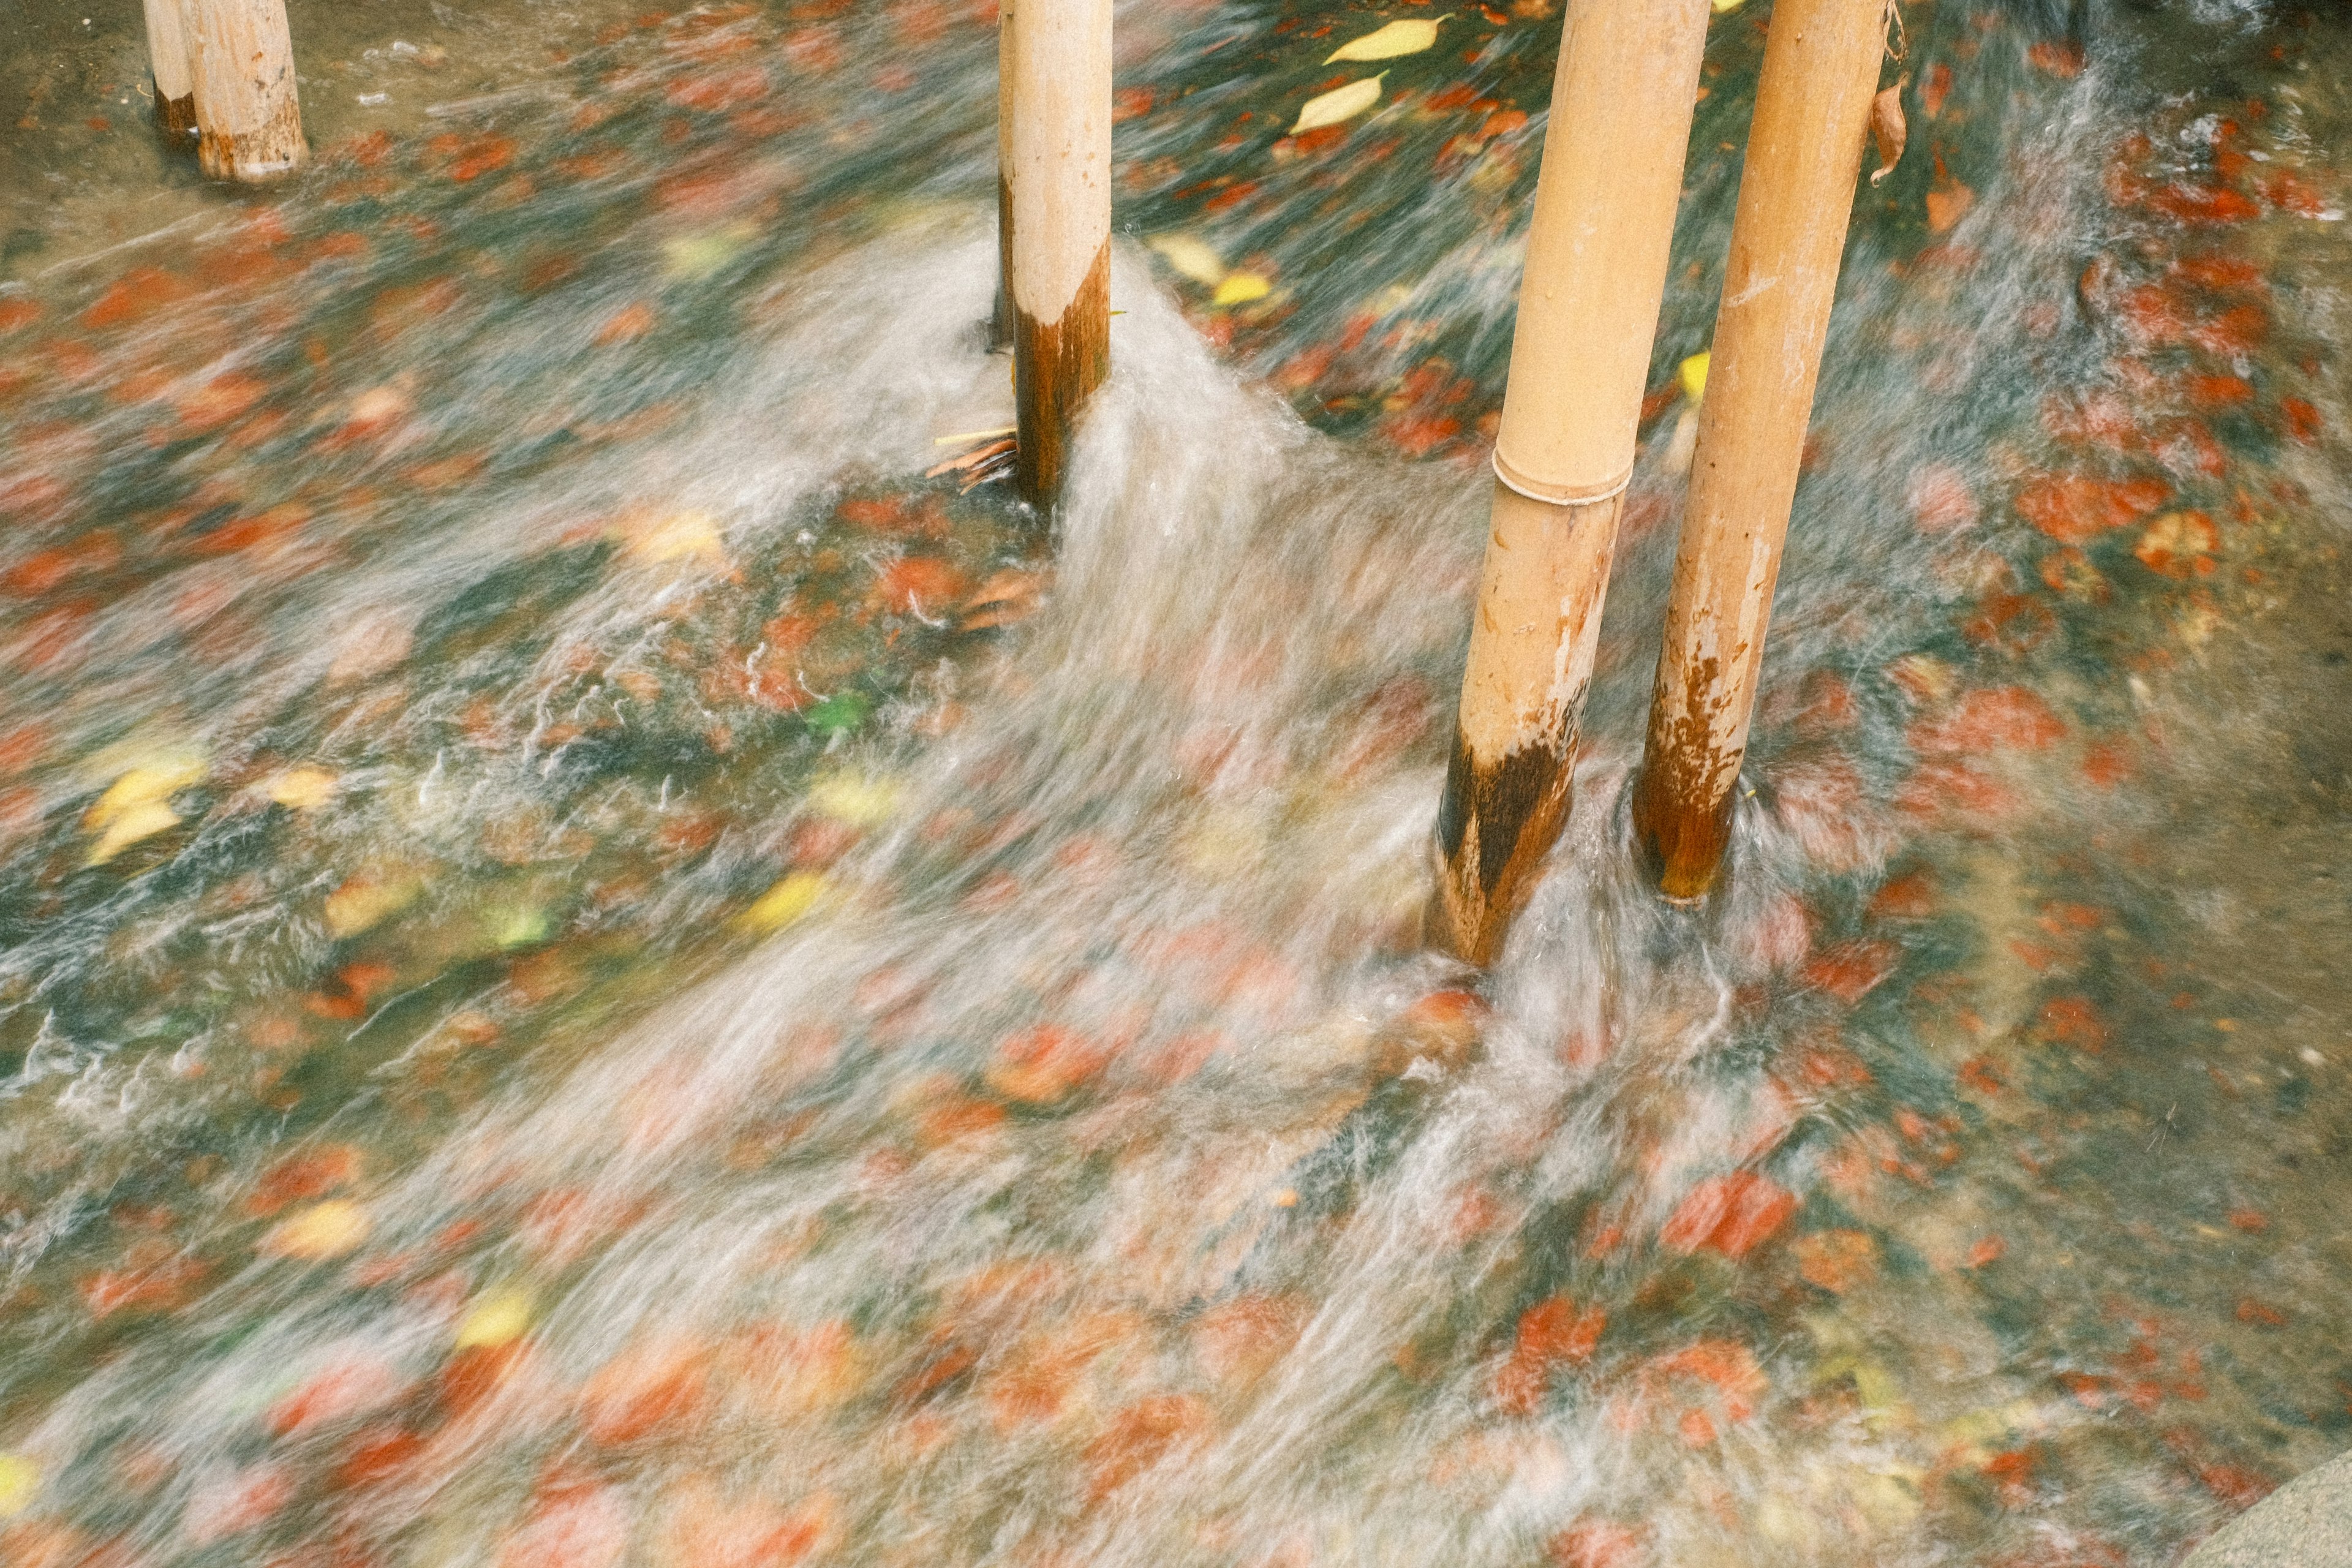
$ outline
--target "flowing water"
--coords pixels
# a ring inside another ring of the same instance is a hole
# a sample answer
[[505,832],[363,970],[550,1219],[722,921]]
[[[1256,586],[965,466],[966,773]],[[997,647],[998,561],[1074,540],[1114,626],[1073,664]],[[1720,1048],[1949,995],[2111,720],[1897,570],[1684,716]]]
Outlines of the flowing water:
[[1417,929],[1557,20],[1541,0],[1456,13],[1349,126],[1284,136],[1334,45],[1400,13],[1334,3],[1131,4],[1122,12],[1114,358],[1057,518],[922,471],[1010,416],[1005,365],[979,330],[993,288],[992,14],[929,0],[655,13],[293,10],[318,167],[266,198],[205,191],[125,124],[133,23],[17,71],[0,371],[0,1562],[84,1565],[1464,1564],[2166,1563],[2352,1428],[2345,953],[2352,949],[2352,571],[2342,557],[2344,22],[2260,3],[1906,8],[1911,154],[1856,210],[1726,892],[1695,912],[1647,894],[1622,820],[1681,498],[1679,362],[1705,347],[1768,6],[1716,19],[1644,439],[1566,842],[1502,963],[1475,977],[1421,950]]

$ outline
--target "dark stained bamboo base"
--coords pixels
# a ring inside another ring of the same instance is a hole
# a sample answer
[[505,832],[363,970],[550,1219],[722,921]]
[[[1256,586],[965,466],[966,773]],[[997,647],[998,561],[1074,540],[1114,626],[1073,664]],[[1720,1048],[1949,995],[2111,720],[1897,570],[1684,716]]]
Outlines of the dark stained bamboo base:
[[1573,734],[1508,753],[1498,762],[1482,764],[1472,757],[1465,737],[1457,728],[1437,824],[1438,890],[1436,939],[1464,961],[1484,968],[1496,957],[1511,922],[1531,893],[1542,863],[1560,834],[1571,805]]
[[1630,812],[1636,840],[1662,894],[1674,900],[1687,901],[1704,897],[1716,883],[1731,835],[1734,802],[1731,793],[1712,800],[1688,783],[1693,771],[1668,765],[1653,766],[1646,761],[1634,784]]
[[278,179],[289,175],[308,159],[308,149],[302,132],[298,101],[289,95],[268,124],[255,132],[231,132],[207,129],[199,131],[198,159],[204,173],[211,177],[248,183]]
[[1108,289],[1108,241],[1105,239],[1076,296],[1056,321],[1042,324],[1024,310],[1015,310],[1013,340],[1018,429],[1017,484],[1022,496],[1034,506],[1047,506],[1058,498],[1066,472],[1071,432],[1084,403],[1108,374],[1109,359]]
[[158,88],[153,96],[156,127],[168,143],[175,147],[192,144],[198,132],[194,92],[176,98],[166,98]]

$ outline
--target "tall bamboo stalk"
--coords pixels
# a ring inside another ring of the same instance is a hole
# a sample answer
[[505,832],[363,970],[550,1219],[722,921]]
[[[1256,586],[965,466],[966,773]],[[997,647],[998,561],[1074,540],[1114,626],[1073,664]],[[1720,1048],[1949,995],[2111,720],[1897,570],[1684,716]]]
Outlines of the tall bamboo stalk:
[[1112,63],[1110,0],[1004,0],[1001,27],[1002,210],[1009,240],[1001,242],[1015,361],[1019,489],[1025,499],[1043,506],[1057,497],[1065,474],[1072,427],[1083,404],[1108,374]]
[[1884,44],[1887,0],[1778,0],[1771,18],[1733,228],[1643,763],[1633,792],[1632,820],[1668,897],[1696,899],[1713,886],[1730,835],[1735,794],[1748,735],[1757,679]]
[[154,91],[153,105],[158,128],[176,144],[198,133],[194,104],[194,71],[193,41],[188,28],[184,0],[143,0]]
[[1570,0],[1567,9],[1523,276],[1508,379],[1496,451],[1490,531],[1437,835],[1439,937],[1459,956],[1483,965],[1494,957],[1568,816],[1577,724],[1591,676],[1624,489],[1632,473],[1643,388],[1663,294],[1709,9],[1707,0]]
[[200,164],[208,175],[250,183],[276,178],[299,166],[309,155],[301,127],[291,43],[284,0],[188,0],[194,62],[194,89]]

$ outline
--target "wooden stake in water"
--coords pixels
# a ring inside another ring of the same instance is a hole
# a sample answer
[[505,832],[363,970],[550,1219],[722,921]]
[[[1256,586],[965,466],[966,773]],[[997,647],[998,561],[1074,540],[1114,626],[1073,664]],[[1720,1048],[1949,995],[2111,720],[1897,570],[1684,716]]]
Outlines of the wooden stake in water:
[[206,174],[251,184],[289,174],[306,160],[308,152],[301,128],[290,37],[284,0],[186,0],[193,37],[199,162]]
[[188,29],[184,0],[143,0],[153,85],[153,109],[158,128],[173,145],[183,144],[198,133],[194,105],[194,45]]
[[1663,292],[1709,11],[1708,0],[1570,0],[1565,18],[1496,447],[1489,535],[1438,829],[1437,936],[1459,956],[1483,965],[1494,957],[1568,816],[1577,725],[1593,664],[1601,616]]
[[1730,833],[1735,794],[1747,744],[1759,669],[1882,55],[1888,0],[1778,0],[1771,17],[1727,265],[1643,763],[1633,789],[1632,819],[1666,896],[1698,898],[1714,884]]
[[1000,206],[1010,239],[1001,246],[1015,362],[1019,489],[1034,505],[1051,503],[1064,480],[1072,428],[1084,403],[1108,374],[1112,63],[1110,0],[1006,0],[1002,8],[1000,108],[1006,128],[1001,136],[1003,193]]

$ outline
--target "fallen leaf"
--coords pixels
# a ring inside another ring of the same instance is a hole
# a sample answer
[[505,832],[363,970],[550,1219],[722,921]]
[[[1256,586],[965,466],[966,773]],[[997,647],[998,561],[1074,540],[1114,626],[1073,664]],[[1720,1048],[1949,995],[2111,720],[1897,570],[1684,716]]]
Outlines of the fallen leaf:
[[1433,19],[1402,19],[1391,22],[1373,32],[1348,42],[1326,58],[1325,64],[1345,61],[1374,61],[1423,52],[1435,45],[1441,23],[1451,18],[1450,14]]
[[2208,513],[2192,510],[2163,513],[2148,522],[2132,553],[2148,569],[2170,576],[2189,576],[2201,565],[2210,569],[2205,559],[2219,550],[2220,533]]
[[869,777],[845,773],[831,774],[815,782],[810,789],[806,803],[817,815],[857,827],[873,827],[887,821],[896,810],[901,792],[897,782],[886,777]]
[[1147,245],[1160,255],[1178,274],[1208,287],[1215,287],[1223,279],[1225,269],[1222,258],[1207,243],[1193,236],[1182,233],[1170,233],[1153,237],[1147,240]]
[[944,474],[982,468],[998,459],[1010,458],[1017,454],[1017,437],[1007,437],[985,442],[961,455],[944,460],[925,470],[925,478],[935,478]]
[[344,1199],[331,1199],[300,1209],[269,1231],[260,1248],[268,1255],[319,1262],[343,1256],[356,1248],[365,1238],[372,1226],[368,1215],[359,1204]]
[[526,1288],[507,1285],[494,1289],[476,1300],[460,1321],[453,1348],[458,1350],[499,1348],[521,1337],[532,1324],[535,1300]]
[[326,804],[334,795],[339,782],[337,773],[318,767],[303,766],[284,771],[273,776],[266,785],[267,797],[272,802],[297,810],[310,810]]
[[369,930],[415,901],[423,890],[423,879],[405,870],[357,874],[338,887],[325,900],[324,917],[330,934],[339,940]]
[[1248,272],[1236,272],[1228,276],[1217,286],[1211,302],[1221,307],[1250,302],[1264,298],[1271,291],[1271,284],[1263,277]]
[[13,1518],[25,1511],[38,1490],[42,1478],[38,1466],[28,1457],[12,1453],[0,1453],[0,1519]]
[[657,514],[645,514],[624,519],[619,526],[625,539],[627,554],[645,562],[702,561],[723,565],[726,562],[719,524],[709,512],[690,509]]
[[678,279],[696,279],[715,273],[740,253],[757,232],[748,225],[737,224],[716,231],[676,237],[663,243],[664,276]]
[[1702,399],[1706,390],[1711,362],[1711,351],[1703,351],[1683,360],[1678,366],[1677,377],[1685,395],[1695,403]]
[[797,871],[785,876],[738,917],[738,924],[754,932],[768,933],[783,929],[807,913],[825,889],[825,879],[820,873]]
[[83,864],[93,867],[109,861],[123,848],[177,825],[182,820],[170,805],[162,801],[148,801],[131,806],[114,817],[103,834],[91,845]]
[[1308,100],[1302,107],[1296,123],[1289,129],[1292,135],[1343,122],[1371,109],[1381,99],[1381,82],[1387,73],[1352,82]]
[[1873,187],[1881,184],[1901,159],[1908,135],[1901,98],[1909,78],[1906,72],[1895,83],[1875,94],[1869,120],[1880,165],[1869,177]]
[[100,831],[141,808],[166,801],[174,793],[202,781],[207,770],[202,759],[192,753],[171,752],[158,755],[121,773],[85,814],[81,824],[86,830]]
[[1925,199],[1928,227],[1932,233],[1943,234],[1954,227],[1974,205],[1975,194],[1969,186],[1954,180],[1929,191]]

